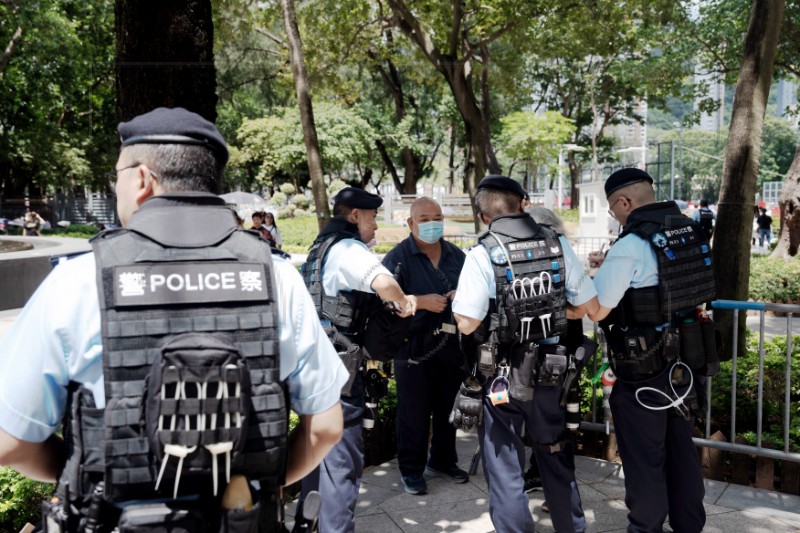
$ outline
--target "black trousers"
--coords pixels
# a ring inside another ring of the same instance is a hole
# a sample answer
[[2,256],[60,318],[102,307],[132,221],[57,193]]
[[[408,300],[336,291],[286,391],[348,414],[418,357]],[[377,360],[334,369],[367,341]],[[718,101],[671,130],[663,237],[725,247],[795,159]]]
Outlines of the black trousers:
[[[636,399],[636,390],[642,387],[652,387],[663,391],[667,387],[670,371],[666,369],[656,376],[638,383],[616,380],[610,398],[610,405],[625,475],[626,504],[629,509],[629,532],[662,532],[665,519],[669,516],[671,529],[681,533],[701,532],[706,518],[703,504],[704,486],[698,453],[691,439],[693,424],[675,413],[673,409],[657,411],[645,409]],[[663,404],[665,399],[642,392],[639,397],[649,405]]]

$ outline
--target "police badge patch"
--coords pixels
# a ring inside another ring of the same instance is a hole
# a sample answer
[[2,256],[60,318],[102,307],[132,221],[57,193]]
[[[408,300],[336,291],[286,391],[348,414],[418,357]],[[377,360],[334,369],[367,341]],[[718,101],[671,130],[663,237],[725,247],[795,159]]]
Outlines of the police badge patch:
[[654,245],[659,248],[665,248],[668,243],[667,237],[662,232],[658,232],[652,235],[651,240]]
[[500,265],[505,265],[507,262],[506,256],[500,246],[494,246],[489,253],[491,259],[493,263]]

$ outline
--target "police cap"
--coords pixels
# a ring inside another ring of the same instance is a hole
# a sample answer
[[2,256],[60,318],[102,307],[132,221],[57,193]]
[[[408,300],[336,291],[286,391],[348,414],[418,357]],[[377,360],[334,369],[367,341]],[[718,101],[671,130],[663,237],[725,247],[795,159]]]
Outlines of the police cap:
[[518,195],[522,198],[527,198],[527,194],[519,183],[511,178],[499,175],[487,175],[482,179],[478,185],[477,189],[488,188],[506,190]]
[[612,173],[605,183],[605,191],[607,199],[613,192],[629,185],[643,181],[648,181],[651,185],[653,181],[652,177],[644,171],[637,168],[632,167],[630,168],[625,168]]
[[333,199],[334,204],[342,204],[352,208],[365,209],[376,209],[382,205],[383,199],[379,196],[354,187],[346,187],[338,192]]
[[227,163],[228,157],[228,150],[225,142],[215,125],[197,114],[182,108],[167,108],[161,107],[136,117],[130,121],[119,123],[118,128],[122,147],[137,144],[183,144],[205,146],[215,153],[219,161],[223,164]]

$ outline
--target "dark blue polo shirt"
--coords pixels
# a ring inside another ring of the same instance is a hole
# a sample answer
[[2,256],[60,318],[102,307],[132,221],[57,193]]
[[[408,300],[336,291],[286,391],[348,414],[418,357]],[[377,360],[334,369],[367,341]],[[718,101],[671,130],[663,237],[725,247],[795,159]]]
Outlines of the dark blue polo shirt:
[[[411,234],[386,255],[382,263],[393,275],[398,264],[402,264],[400,279],[401,287],[406,294],[416,295],[435,294],[443,295],[457,287],[460,273],[465,261],[465,253],[455,245],[442,239],[442,254],[436,269],[425,253],[420,250]],[[405,359],[424,355],[425,341],[443,322],[454,324],[450,305],[441,313],[434,313],[427,311],[418,311],[412,319],[408,343],[405,349],[401,350],[398,358]],[[448,343],[449,347],[455,343]]]

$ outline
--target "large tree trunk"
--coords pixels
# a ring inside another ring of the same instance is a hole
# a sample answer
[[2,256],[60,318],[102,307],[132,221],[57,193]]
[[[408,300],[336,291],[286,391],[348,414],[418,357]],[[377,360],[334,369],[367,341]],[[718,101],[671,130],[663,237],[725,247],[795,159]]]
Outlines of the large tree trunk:
[[121,120],[127,120],[158,107],[183,107],[199,114],[213,122],[216,118],[216,77],[213,52],[213,32],[211,0],[176,0],[165,2],[153,0],[115,0],[117,117]]
[[770,257],[777,257],[788,258],[797,256],[800,245],[800,144],[797,149],[791,166],[784,179],[779,203],[781,215],[780,231],[777,245]]
[[303,131],[315,205],[320,230],[330,221],[330,212],[326,190],[323,177],[322,165],[314,118],[310,93],[307,80],[301,39],[299,33],[293,0],[281,0],[285,28],[289,49],[290,58]]
[[[717,296],[720,299],[747,301],[748,297],[750,265],[750,244],[754,202],[763,124],[785,0],[753,0],[749,25],[745,42],[743,59],[737,85],[726,151],[713,251]],[[724,357],[730,358],[732,351],[732,339],[733,317],[731,312],[716,311],[715,319],[722,332]],[[740,313],[739,330],[739,353],[743,353],[745,336],[745,313]]]

